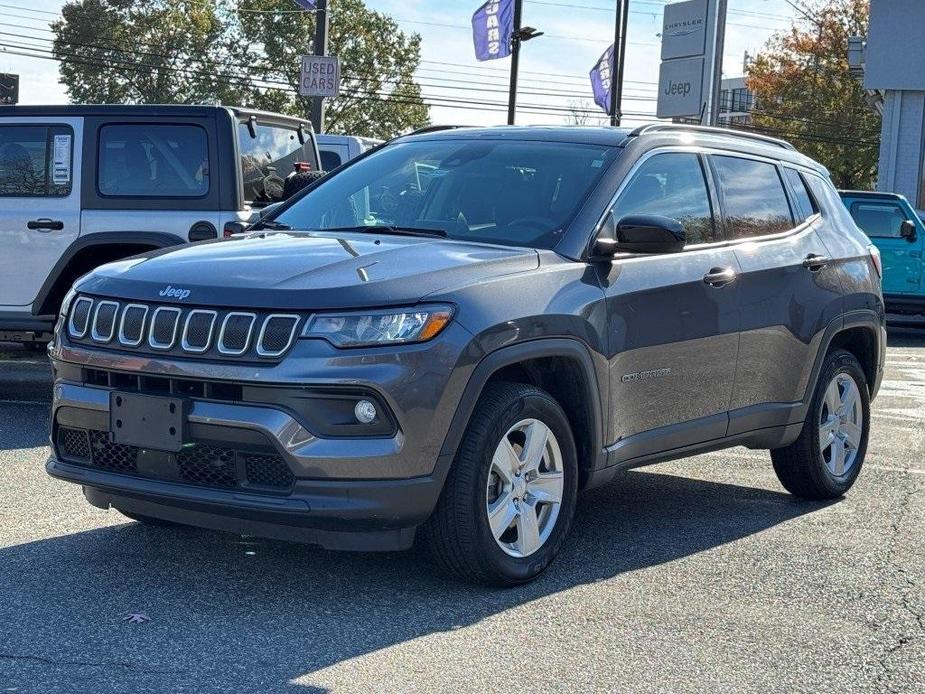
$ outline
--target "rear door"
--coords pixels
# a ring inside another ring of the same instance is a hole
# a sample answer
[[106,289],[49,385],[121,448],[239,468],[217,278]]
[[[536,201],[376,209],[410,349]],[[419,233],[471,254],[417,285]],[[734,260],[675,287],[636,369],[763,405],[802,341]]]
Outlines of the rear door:
[[[922,259],[925,240],[925,228],[912,208],[902,204],[901,200],[864,198],[850,198],[845,201],[853,220],[861,228],[880,250],[883,264],[883,293],[888,294],[904,294],[922,292]],[[911,239],[900,237],[901,224],[907,219],[916,224],[917,234]]]
[[220,195],[218,149],[214,117],[173,117],[154,114],[113,119],[95,117],[86,119],[86,158],[92,164],[84,169],[84,210],[82,224],[84,234],[151,232],[158,233],[177,243],[218,237],[221,221],[220,210],[229,205]]
[[776,161],[744,154],[715,154],[709,157],[722,201],[728,238],[732,239],[741,274],[737,281],[741,305],[741,334],[730,415],[730,435],[788,423],[789,405],[801,400],[805,392],[818,343],[827,325],[841,312],[842,291],[836,268],[815,228],[822,222],[799,170],[786,170]]
[[610,368],[612,400],[610,430],[612,464],[724,436],[726,431],[737,356],[739,315],[736,277],[738,270],[734,249],[724,246],[718,218],[715,213],[716,202],[708,187],[703,156],[693,151],[657,151],[636,165],[613,208],[614,220],[637,214],[657,214],[679,220],[685,228],[688,246],[682,253],[619,257],[614,260],[605,283],[611,351]]
[[31,305],[56,262],[80,233],[80,178],[74,174],[80,171],[81,157],[80,143],[82,118],[2,118],[0,122],[0,249],[0,306],[19,307]]

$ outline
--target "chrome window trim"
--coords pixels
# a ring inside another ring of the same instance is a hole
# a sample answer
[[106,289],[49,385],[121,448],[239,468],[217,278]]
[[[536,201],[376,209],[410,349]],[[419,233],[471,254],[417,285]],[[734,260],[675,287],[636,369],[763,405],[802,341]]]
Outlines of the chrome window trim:
[[[116,331],[116,325],[119,318],[119,310],[120,306],[118,302],[110,300],[102,300],[97,303],[93,318],[91,332],[91,337],[95,342],[108,343],[112,341]],[[115,307],[115,311],[110,331],[108,337],[102,336],[97,330],[98,319],[100,309],[106,305],[110,305]]]
[[[124,346],[135,347],[139,346],[144,341],[145,335],[145,323],[149,310],[148,305],[133,303],[129,303],[124,306],[119,324],[118,338],[118,342]],[[139,308],[144,310],[142,318],[142,326],[139,337],[137,341],[129,341],[125,339],[124,330],[124,325],[127,313],[131,308]]]
[[[176,342],[177,333],[179,326],[179,317],[182,312],[180,308],[165,306],[160,306],[153,312],[148,333],[148,344],[152,349],[163,350],[170,350]],[[169,343],[160,343],[155,340],[154,333],[157,317],[161,311],[174,313],[175,317],[173,331],[171,339]]]
[[[269,314],[262,323],[256,344],[256,351],[259,356],[264,357],[278,357],[285,353],[291,346],[295,338],[296,333],[301,320],[301,316],[294,314]],[[287,343],[281,350],[275,351],[268,351],[264,350],[262,345],[267,325],[273,319],[293,319],[292,328]]]
[[[591,248],[601,231],[608,215],[614,208],[617,201],[639,169],[649,159],[659,154],[672,153],[688,153],[702,155],[730,156],[761,161],[780,167],[786,166],[797,167],[818,175],[820,173],[810,168],[781,159],[776,159],[761,155],[720,148],[690,145],[667,145],[647,151],[635,162],[621,182],[595,226],[585,250],[586,258],[590,255]],[[686,246],[682,252],[721,248],[748,243],[760,243],[789,237],[805,231],[822,217],[821,211],[792,228],[779,233],[736,239],[726,239],[722,241]],[[660,257],[662,254],[646,255],[631,253],[621,253],[613,256],[613,260]],[[716,186],[708,179],[706,184]]]
[[[68,335],[73,338],[80,339],[84,338],[90,329],[92,322],[92,318],[94,314],[93,307],[94,302],[90,297],[80,296],[73,303],[70,309],[70,314],[68,320]],[[78,333],[75,328],[74,321],[74,317],[77,306],[82,302],[86,302],[90,304],[90,308],[88,311],[87,318],[84,330]]]
[[[196,354],[202,354],[209,350],[212,342],[212,337],[214,333],[215,323],[218,315],[216,311],[203,309],[194,309],[187,314],[181,338],[181,348],[185,351]],[[197,314],[211,315],[211,320],[207,340],[204,348],[198,348],[190,346],[187,339],[190,322],[192,317]]]
[[[225,317],[222,322],[217,342],[217,351],[221,354],[227,356],[240,356],[246,353],[250,347],[254,328],[257,318],[257,314],[246,312],[229,312]],[[245,343],[244,348],[239,351],[233,350],[229,350],[224,347],[224,339],[227,323],[231,317],[237,317],[242,316],[250,319],[250,324],[247,330],[247,339]]]

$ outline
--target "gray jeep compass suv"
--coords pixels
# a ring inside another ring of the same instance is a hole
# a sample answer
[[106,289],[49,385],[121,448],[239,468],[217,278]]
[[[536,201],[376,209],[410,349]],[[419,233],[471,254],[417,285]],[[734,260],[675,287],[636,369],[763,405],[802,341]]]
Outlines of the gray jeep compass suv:
[[637,129],[537,127],[427,129],[363,155],[286,203],[246,237],[155,252],[106,265],[80,280],[65,302],[51,350],[55,372],[50,475],[82,485],[88,502],[143,522],[172,522],[358,550],[401,550],[422,536],[440,564],[465,577],[500,585],[531,580],[548,566],[564,543],[582,490],[607,482],[629,468],[737,445],[767,449],[781,483],[796,496],[819,499],[844,495],[861,471],[868,440],[870,402],[882,381],[885,338],[879,255],[853,223],[823,168],[777,139],[723,130],[656,124]]

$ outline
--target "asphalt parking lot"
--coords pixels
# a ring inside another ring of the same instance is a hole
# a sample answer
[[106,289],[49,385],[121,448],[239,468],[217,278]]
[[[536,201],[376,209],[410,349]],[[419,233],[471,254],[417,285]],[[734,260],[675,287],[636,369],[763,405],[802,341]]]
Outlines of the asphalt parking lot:
[[[587,691],[692,692],[924,692],[925,682],[925,335],[893,335],[884,386],[875,405],[867,464],[854,490],[842,501],[826,504],[795,501],[776,482],[767,453],[736,449],[630,472],[616,483],[586,495],[565,552],[543,578],[526,587],[502,591],[475,588],[438,575],[422,551],[391,555],[336,554],[301,546],[188,529],[147,528],[84,504],[79,489],[45,475],[47,405],[3,401],[0,411],[0,692],[206,692],[345,691],[380,692]],[[123,621],[132,612],[150,618],[141,624]]]

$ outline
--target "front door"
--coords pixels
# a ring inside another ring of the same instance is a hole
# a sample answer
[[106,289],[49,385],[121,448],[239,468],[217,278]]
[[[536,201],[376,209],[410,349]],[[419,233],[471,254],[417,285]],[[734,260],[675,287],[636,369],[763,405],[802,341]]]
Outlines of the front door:
[[[849,210],[857,225],[870,237],[881,253],[883,265],[883,293],[889,295],[921,292],[922,288],[923,243],[925,245],[925,228],[912,210],[906,210],[899,201],[863,199],[856,199],[849,202]],[[916,225],[917,232],[913,238],[903,238],[900,234],[901,224],[908,219]]]
[[615,221],[630,215],[657,214],[679,220],[686,230],[688,246],[682,253],[615,258],[606,279],[610,345],[611,416],[610,421],[611,463],[623,462],[657,451],[694,444],[725,436],[738,347],[738,303],[736,277],[738,270],[734,250],[713,244],[722,240],[713,212],[714,204],[707,186],[702,157],[694,152],[658,152],[642,162],[620,194],[613,209]]
[[28,119],[4,118],[0,122],[0,259],[0,306],[21,307],[31,305],[56,263],[80,233],[80,146],[81,118],[32,118]]

